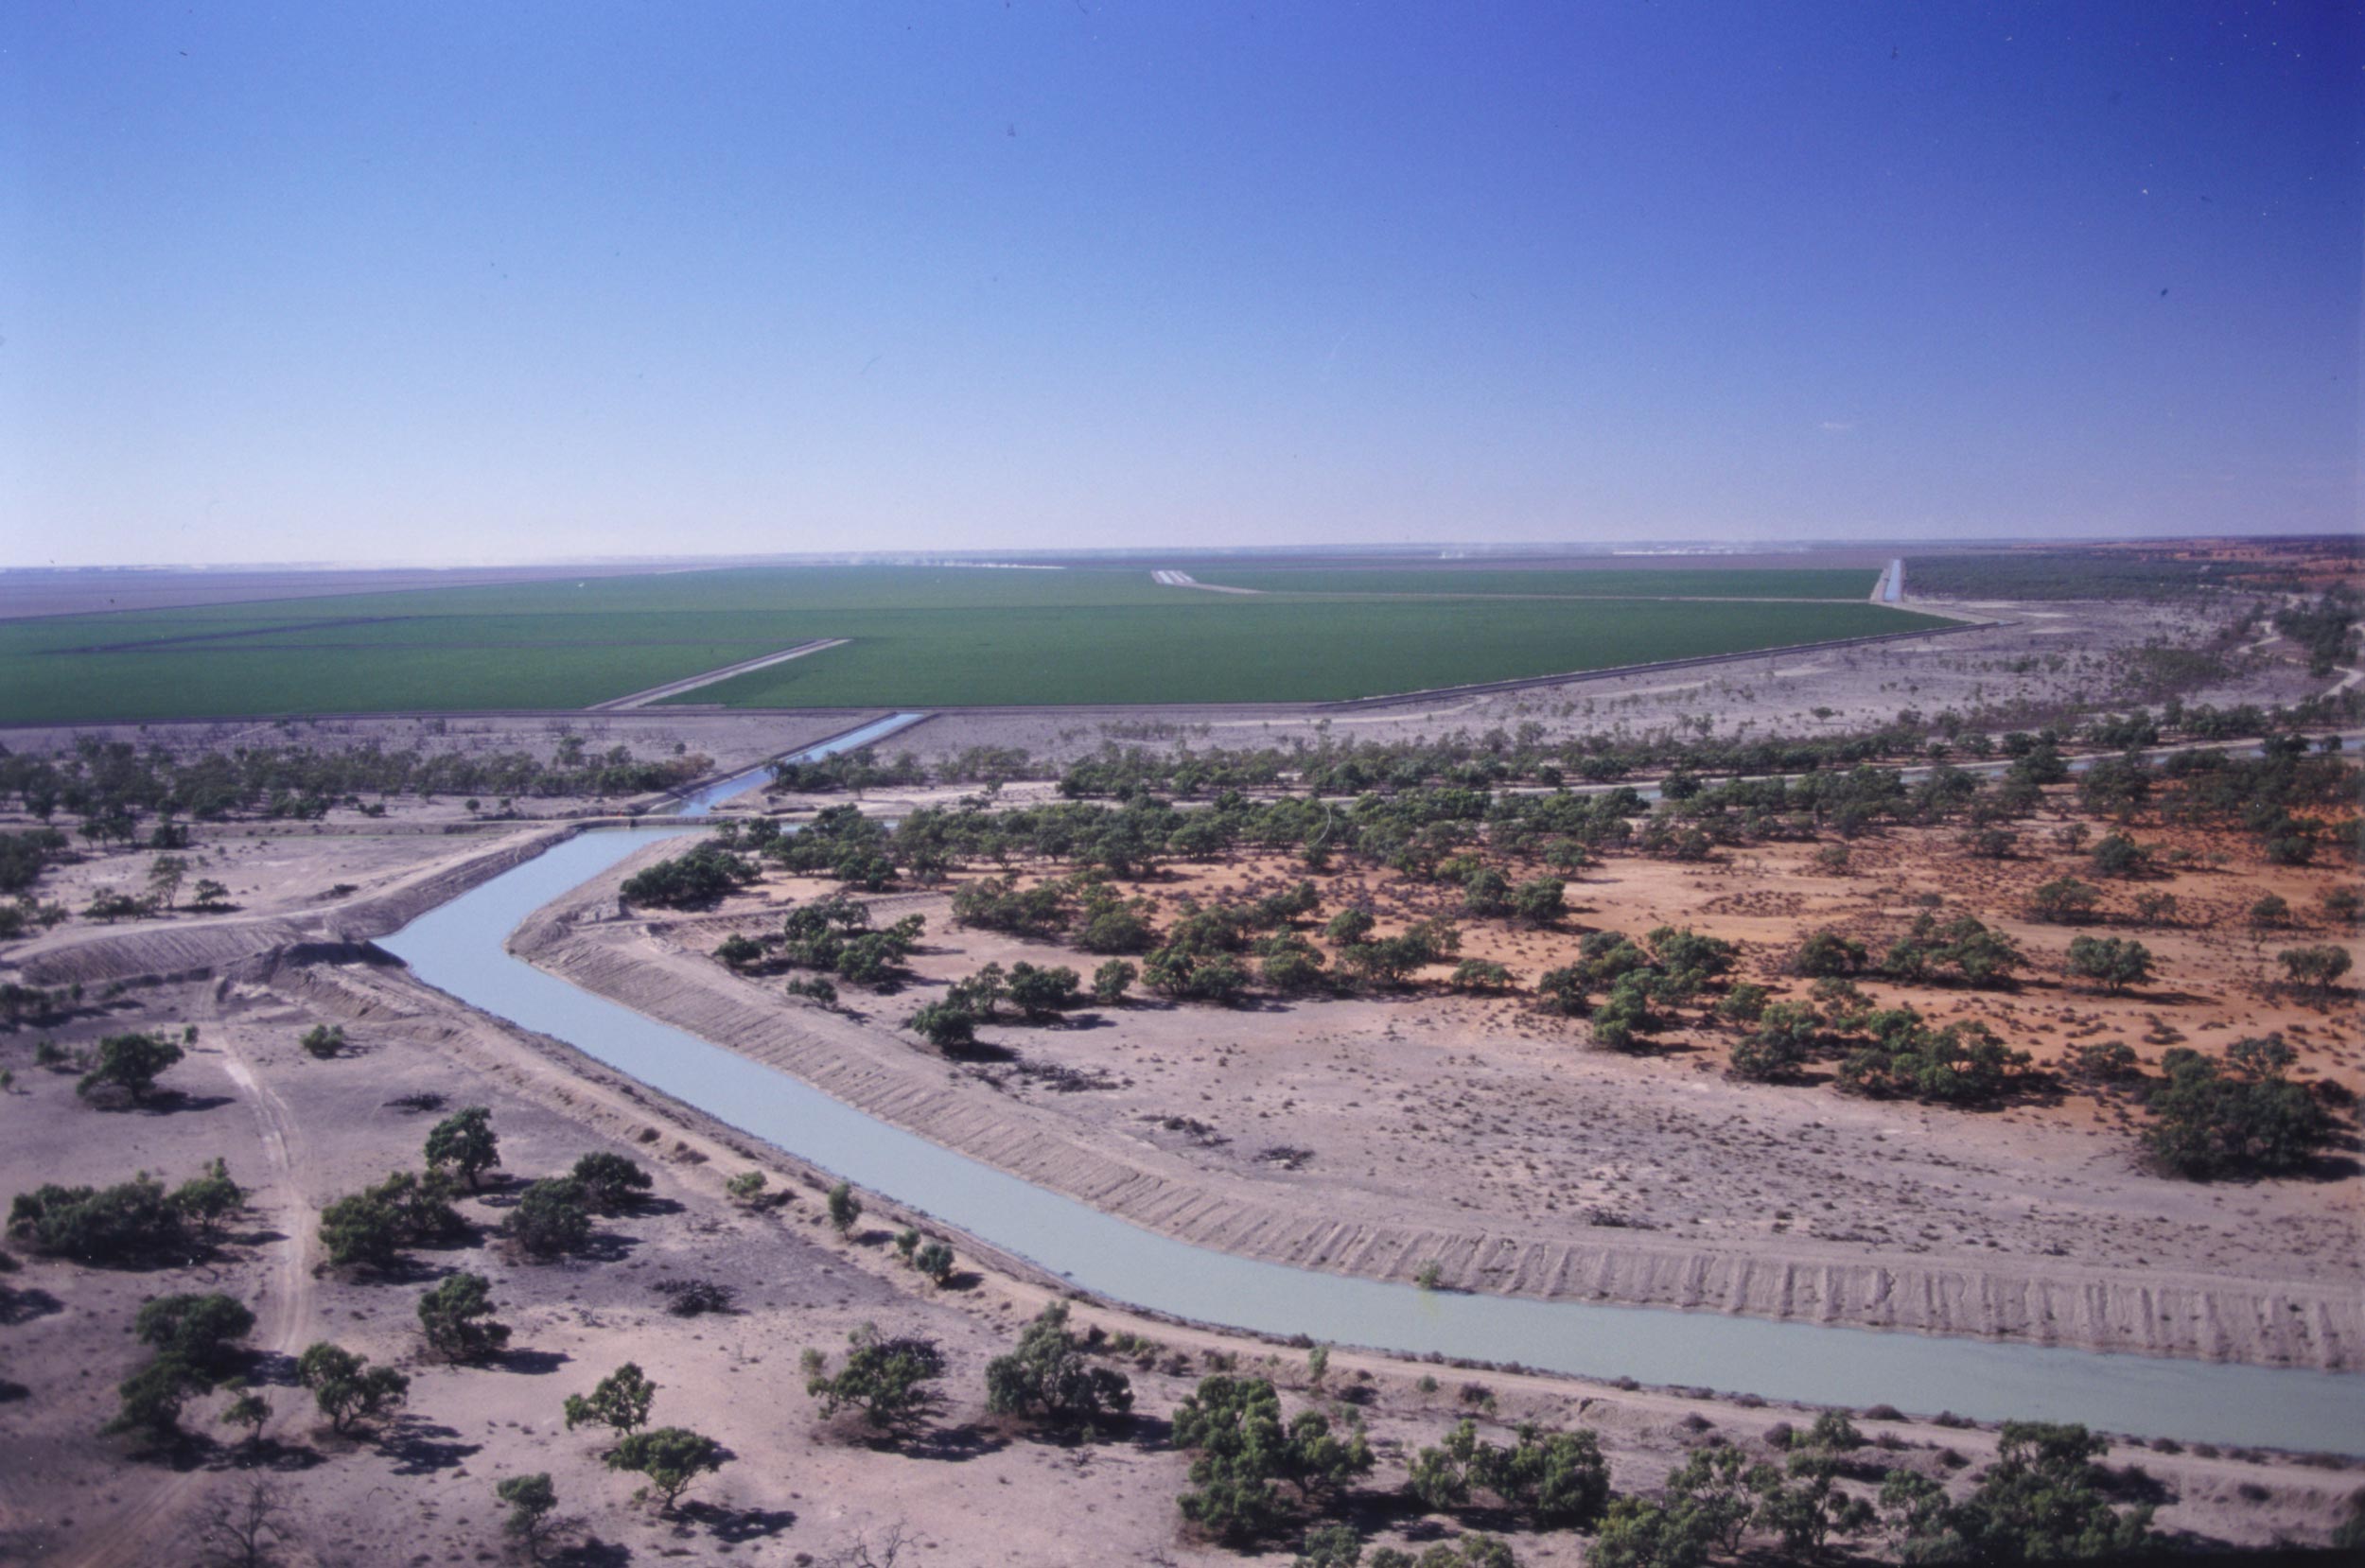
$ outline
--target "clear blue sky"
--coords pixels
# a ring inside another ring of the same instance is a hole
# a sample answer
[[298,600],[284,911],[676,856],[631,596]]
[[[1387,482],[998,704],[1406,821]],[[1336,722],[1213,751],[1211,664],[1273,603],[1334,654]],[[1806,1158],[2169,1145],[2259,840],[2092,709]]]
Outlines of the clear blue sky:
[[0,562],[502,560],[593,553],[1421,541],[1877,538],[2321,531],[2356,527],[2364,35],[2349,4],[424,4],[26,5],[0,39]]

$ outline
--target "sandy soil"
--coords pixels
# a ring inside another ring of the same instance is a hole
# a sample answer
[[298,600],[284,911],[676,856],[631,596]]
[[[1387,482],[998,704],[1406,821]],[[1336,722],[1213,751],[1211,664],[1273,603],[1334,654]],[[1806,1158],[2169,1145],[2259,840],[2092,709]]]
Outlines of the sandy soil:
[[[613,889],[631,862],[527,924],[517,950],[575,982],[789,1071],[905,1128],[1200,1246],[1399,1280],[1434,1258],[1468,1288],[1720,1310],[2219,1359],[2347,1368],[2365,1365],[2365,1283],[2356,1178],[2214,1186],[2166,1179],[2143,1169],[2128,1106],[2075,1091],[1980,1114],[1843,1097],[1828,1085],[1744,1087],[1721,1072],[1729,1037],[1708,1027],[1670,1033],[1643,1056],[1586,1050],[1585,1026],[1542,1018],[1518,1000],[1401,997],[1263,1003],[1235,1011],[1138,1002],[1048,1028],[989,1028],[1019,1066],[973,1065],[958,1075],[897,1024],[934,991],[990,960],[1094,966],[1091,955],[950,927],[942,893],[883,897],[881,919],[917,911],[930,921],[919,985],[892,1000],[849,994],[846,1016],[780,998],[777,981],[735,976],[707,956],[726,932],[775,928],[780,903],[826,892],[825,884],[780,880],[710,915],[646,919],[618,913]],[[1935,894],[1943,915],[1970,910],[2012,932],[2033,957],[2032,974],[2010,994],[1866,985],[1881,1001],[1910,1000],[1936,1019],[1977,1016],[2048,1064],[2074,1043],[2122,1037],[2149,1063],[2165,1045],[2286,1031],[2313,1072],[2354,1090],[2361,1081],[2355,992],[2317,1012],[2269,984],[2273,950],[2297,940],[2356,943],[2356,932],[2301,928],[2256,942],[2233,914],[2271,885],[2304,914],[2339,874],[2230,862],[2146,884],[2176,891],[2183,925],[2143,932],[2173,984],[2112,998],[2066,983],[2059,955],[2072,932],[2022,918],[2026,889],[2075,865],[2038,855],[1999,867],[1963,860],[1945,832],[1860,842],[1854,876],[1813,875],[1807,845],[1740,854],[1702,867],[1620,857],[1572,888],[1569,929],[1544,934],[1470,921],[1463,952],[1507,962],[1522,981],[1571,957],[1580,930],[1682,923],[1743,943],[1749,973],[1775,985],[1798,932],[1827,922],[1884,943]],[[1397,919],[1444,910],[1442,896],[1350,874],[1325,880],[1324,911],[1364,901]],[[1284,885],[1298,870],[1244,863],[1185,870],[1154,890],[1162,901]],[[1042,1069],[1068,1069],[1103,1086],[1078,1093],[1047,1088]]]
[[[20,1388],[0,1411],[0,1559],[47,1564],[180,1560],[211,1513],[259,1475],[276,1489],[298,1564],[493,1560],[499,1549],[495,1480],[550,1471],[586,1562],[669,1558],[812,1562],[903,1528],[906,1563],[1047,1565],[1240,1560],[1185,1540],[1172,1504],[1186,1465],[1165,1442],[1163,1416],[1201,1372],[1229,1359],[1278,1376],[1292,1409],[1313,1399],[1300,1353],[1087,1305],[1077,1322],[1147,1333],[1166,1348],[1131,1365],[1142,1418],[1099,1445],[1071,1449],[990,1419],[981,1409],[982,1365],[1048,1297],[1042,1282],[954,1237],[965,1266],[953,1290],[926,1287],[882,1245],[901,1217],[878,1200],[851,1241],[828,1230],[815,1193],[819,1178],[549,1042],[516,1035],[381,967],[318,964],[282,966],[270,980],[147,987],[56,1033],[70,1043],[122,1027],[199,1025],[197,1048],[166,1080],[176,1095],[145,1113],[99,1111],[75,1099],[70,1076],[32,1068],[30,1032],[0,1035],[0,1057],[20,1082],[1,1103],[0,1187],[115,1179],[136,1165],[175,1178],[219,1153],[254,1197],[219,1253],[186,1266],[131,1273],[31,1260],[12,1276],[0,1370]],[[519,1183],[598,1149],[633,1154],[656,1175],[654,1203],[602,1225],[594,1255],[557,1266],[522,1263],[487,1239],[419,1252],[408,1278],[352,1280],[320,1266],[311,1223],[320,1204],[415,1159],[430,1117],[394,1104],[414,1094],[491,1107],[504,1169],[464,1211],[489,1228]],[[1454,1529],[1379,1501],[1401,1484],[1411,1449],[1435,1438],[1482,1391],[1491,1436],[1524,1418],[1597,1427],[1621,1489],[1654,1486],[1691,1445],[1724,1436],[1763,1453],[1766,1428],[1799,1412],[1525,1375],[1469,1374],[1345,1352],[1333,1359],[1328,1390],[1353,1392],[1383,1455],[1363,1522],[1399,1543]],[[143,1457],[95,1433],[137,1358],[126,1330],[142,1298],[168,1290],[226,1290],[256,1309],[253,1378],[274,1406],[259,1455],[245,1456],[214,1420],[224,1395],[194,1400],[184,1423],[199,1437],[176,1455]],[[2166,1496],[2162,1524],[2234,1543],[2321,1536],[2357,1475],[2250,1455],[2121,1450]],[[862,1321],[940,1338],[951,1363],[947,1403],[926,1439],[899,1454],[819,1416],[796,1365],[799,1347],[832,1347]],[[658,1383],[657,1420],[689,1423],[725,1441],[735,1457],[669,1521],[632,1504],[629,1480],[603,1469],[590,1433],[564,1431],[559,1404],[628,1358]],[[286,1354],[325,1336],[412,1376],[408,1406],[380,1431],[337,1438],[287,1379]],[[437,1276],[461,1267],[486,1274],[515,1336],[508,1356],[483,1368],[450,1368],[424,1357],[412,1303]],[[1894,1462],[1942,1475],[1972,1473],[1992,1434],[1902,1421],[1867,1421]],[[682,1320],[662,1312],[657,1280],[708,1278],[737,1288],[737,1313]],[[721,1181],[757,1163],[797,1196],[766,1215],[729,1203]],[[342,1023],[355,1054],[315,1062],[293,1044],[313,1020]],[[1574,1564],[1580,1537],[1522,1538],[1522,1561]]]

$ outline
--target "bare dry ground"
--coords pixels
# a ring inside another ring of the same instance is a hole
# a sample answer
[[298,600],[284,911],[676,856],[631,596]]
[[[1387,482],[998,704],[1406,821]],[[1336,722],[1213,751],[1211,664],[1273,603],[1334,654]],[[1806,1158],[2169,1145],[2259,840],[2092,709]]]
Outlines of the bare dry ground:
[[[1523,1418],[1599,1429],[1620,1489],[1652,1489],[1691,1446],[1727,1437],[1761,1455],[1785,1408],[1340,1352],[1323,1391],[1307,1387],[1302,1352],[1084,1303],[1078,1321],[1159,1340],[1130,1369],[1143,1418],[1097,1445],[1067,1447],[985,1416],[981,1371],[1051,1292],[1033,1271],[955,1234],[960,1288],[929,1287],[884,1245],[903,1218],[880,1199],[852,1241],[822,1221],[818,1175],[549,1041],[523,1036],[368,961],[358,947],[617,803],[527,803],[542,820],[481,824],[448,801],[310,825],[201,826],[193,872],[230,883],[238,910],[97,927],[79,916],[0,959],[45,985],[82,980],[93,1010],[45,1031],[70,1050],[126,1028],[200,1029],[154,1110],[100,1111],[33,1057],[43,1028],[0,1029],[0,1194],[150,1171],[176,1181],[219,1154],[254,1197],[218,1254],[138,1273],[30,1259],[0,1284],[0,1562],[193,1561],[204,1518],[260,1472],[279,1490],[298,1564],[405,1565],[497,1558],[496,1479],[551,1471],[583,1561],[827,1561],[902,1524],[909,1564],[1236,1561],[1184,1534],[1172,1502],[1186,1471],[1163,1419],[1201,1372],[1229,1364],[1275,1373],[1289,1409],[1352,1390],[1383,1456],[1350,1512],[1399,1545],[1466,1526],[1400,1501],[1410,1453],[1473,1411],[1496,1438]],[[988,1028],[1017,1060],[948,1070],[898,1024],[913,1006],[986,960],[1085,963],[1058,948],[948,930],[942,894],[899,897],[930,919],[920,985],[832,1018],[708,959],[726,931],[762,928],[818,885],[778,880],[710,917],[616,918],[611,879],[545,913],[520,942],[540,963],[804,1075],[882,1116],[1119,1210],[1159,1193],[1135,1217],[1215,1245],[1388,1275],[1437,1255],[1472,1286],[1771,1310],[1778,1280],[1799,1315],[2308,1366],[2358,1364],[2358,1181],[2181,1185],[2140,1168],[2127,1106],[2079,1091],[1976,1115],[1846,1099],[1827,1084],[1745,1089],[1722,1075],[1727,1036],[1695,1028],[1637,1056],[1587,1050],[1583,1025],[1544,1019],[1514,999],[1359,999],[1221,1011],[1135,1004],[1066,1028]],[[2067,858],[1988,866],[1908,831],[1859,845],[1849,877],[1816,875],[1797,846],[1745,852],[1699,867],[1619,858],[1570,887],[1575,925],[1642,931],[1666,919],[1740,940],[1763,979],[1809,924],[1891,935],[1932,896],[1999,920],[2041,961],[2017,994],[1917,993],[1925,1012],[1978,1015],[2047,1061],[2076,1043],[2123,1037],[2144,1056],[2281,1028],[2314,1077],[2360,1086],[2356,993],[2320,1011],[2266,984],[2276,947],[2357,939],[2311,913],[2330,872],[2268,870],[2236,845],[2190,841],[2177,928],[2141,930],[2170,986],[2113,999],[2062,982],[2063,929],[2027,924],[2015,900]],[[1392,739],[1536,721],[1557,735],[1707,717],[1713,730],[1815,731],[2019,693],[2063,706],[2099,699],[2148,637],[2205,640],[2186,611],[2029,605],[2019,625],[1791,668],[1782,660],[1333,720],[1327,732]],[[656,756],[676,744],[735,768],[842,730],[856,717],[662,711],[563,718],[336,721],[111,730],[140,744],[373,744],[548,751],[564,731]],[[148,1296],[219,1288],[255,1308],[255,1376],[274,1408],[255,1464],[215,1421],[225,1395],[192,1402],[185,1450],[148,1456],[96,1433],[139,1355],[128,1325]],[[417,1160],[429,1116],[394,1104],[413,1094],[492,1108],[505,1171],[464,1209],[481,1232],[391,1281],[323,1268],[313,1229],[322,1203]],[[2147,1472],[2166,1527],[2234,1544],[2321,1540],[2362,1476],[2355,1467],[2121,1444],[2109,1460]],[[796,1361],[865,1321],[941,1338],[953,1368],[932,1438],[903,1454],[820,1418]],[[671,1521],[642,1508],[558,1407],[628,1358],[660,1384],[657,1415],[721,1437],[736,1457]],[[933,719],[909,743],[938,756],[982,742],[1072,757],[1112,740],[1239,745],[1325,733],[1312,718],[1142,712]],[[650,1207],[603,1223],[595,1254],[562,1265],[527,1264],[491,1235],[520,1183],[599,1149],[633,1154],[657,1174]],[[284,1354],[330,1337],[413,1374],[410,1404],[391,1426],[351,1440],[324,1433]],[[412,1303],[438,1275],[483,1272],[517,1335],[505,1362],[458,1369],[424,1358]],[[1991,1431],[1866,1420],[1890,1461],[1963,1482],[1993,1451]],[[2316,690],[2271,642],[2235,659],[2204,700],[2283,700]],[[1470,922],[1465,949],[1532,977],[1575,939]],[[99,854],[44,879],[44,899],[137,882],[149,854]],[[737,1287],[739,1313],[685,1319],[664,1313],[656,1281],[693,1275]],[[1278,881],[1282,868],[1245,860],[1181,870],[1160,899]],[[1866,1272],[1931,1279],[1926,1315],[1870,1308]],[[729,1202],[722,1181],[755,1165],[797,1195],[769,1215]],[[2135,1281],[2165,1288],[2175,1316],[2064,1304]],[[2256,936],[2233,914],[2271,886],[2302,913],[2299,929]],[[1432,894],[1324,878],[1324,904],[1365,896],[1405,918]],[[357,1054],[317,1062],[294,1043],[316,1021],[342,1024]],[[1581,1537],[1521,1536],[1523,1563],[1576,1564]],[[1705,1258],[1735,1264],[1689,1297],[1671,1281]],[[1060,1094],[1030,1069],[1065,1069],[1107,1087]],[[1509,1235],[1531,1244],[1526,1272],[1479,1248]],[[73,743],[59,731],[0,737],[16,750]]]
[[[951,925],[943,892],[877,899],[881,922],[916,911],[929,921],[917,986],[893,999],[850,993],[839,1016],[779,995],[778,981],[733,975],[708,955],[726,933],[774,930],[781,905],[823,895],[831,884],[780,878],[701,917],[619,915],[613,888],[638,861],[589,885],[520,932],[517,950],[573,981],[791,1071],[911,1130],[1186,1241],[1295,1263],[1407,1281],[1432,1259],[1467,1288],[1760,1314],[2269,1364],[2354,1368],[2365,1363],[2365,1266],[2355,1170],[2301,1181],[2205,1185],[2164,1177],[2140,1159],[2135,1115],[2118,1094],[2067,1084],[1983,1113],[1844,1097],[1828,1081],[1770,1088],[1726,1078],[1727,1028],[1680,1028],[1638,1055],[1586,1049],[1586,1025],[1540,1016],[1524,998],[1417,995],[1265,1002],[1240,1010],[1135,1001],[1053,1027],[989,1027],[988,1044],[1015,1057],[946,1076],[941,1058],[898,1026],[917,1006],[988,962],[1063,963],[1089,974],[1095,956]],[[1799,994],[1785,967],[1803,932],[1829,925],[1884,946],[1920,912],[1974,913],[2018,938],[2033,965],[2010,993],[1864,984],[1882,1003],[1910,1001],[1936,1021],[1977,1017],[2049,1068],[2076,1043],[2123,1038],[2152,1067],[2165,1047],[2284,1032],[2309,1073],[2353,1094],[2362,1080],[2356,992],[2313,1004],[2273,985],[2275,950],[2302,941],[2359,945],[2313,911],[2341,871],[2265,867],[2246,845],[2205,846],[2226,859],[2142,884],[2177,895],[2178,925],[2143,930],[2163,982],[2116,996],[2068,982],[2060,955],[2074,931],[2026,918],[2028,890],[2084,862],[2059,850],[2001,863],[1970,860],[1938,829],[1860,842],[1850,876],[1817,874],[1808,845],[1729,852],[1703,866],[1618,857],[1573,885],[1566,929],[1533,932],[1493,921],[1465,922],[1463,955],[1504,961],[1522,983],[1572,959],[1582,931],[1684,924],[1742,944],[1747,977]],[[1350,872],[1320,879],[1323,913],[1363,903],[1393,923],[1453,910],[1447,891]],[[1250,860],[1180,869],[1149,891],[1165,906],[1286,887],[1304,868]],[[2301,924],[2254,933],[2239,913],[2269,888],[2284,892]]]
[[[56,1034],[70,1046],[105,1031],[197,1023],[199,1039],[152,1110],[107,1112],[76,1099],[70,1075],[33,1068],[30,1032],[0,1035],[0,1063],[12,1069],[0,1186],[109,1181],[142,1167],[177,1179],[219,1154],[253,1195],[218,1252],[184,1266],[119,1272],[36,1259],[12,1275],[0,1350],[11,1398],[0,1409],[0,1558],[44,1564],[188,1561],[210,1515],[261,1477],[275,1489],[294,1563],[378,1564],[493,1560],[499,1553],[495,1481],[536,1470],[552,1473],[580,1561],[822,1561],[902,1529],[907,1564],[1084,1564],[1239,1560],[1184,1537],[1173,1505],[1186,1461],[1165,1444],[1164,1416],[1203,1371],[1225,1365],[1274,1373],[1291,1409],[1342,1395],[1356,1402],[1382,1455],[1358,1522],[1400,1543],[1459,1528],[1388,1500],[1412,1451],[1470,1412],[1498,1439],[1519,1419],[1586,1424],[1601,1432],[1620,1488],[1649,1488],[1697,1443],[1726,1437],[1763,1455],[1770,1426],[1799,1412],[1527,1375],[1469,1374],[1342,1352],[1317,1391],[1298,1352],[1086,1306],[1077,1323],[1146,1334],[1163,1346],[1129,1358],[1141,1417],[1096,1444],[1069,1447],[985,1415],[981,1367],[1048,1298],[1041,1281],[953,1236],[964,1266],[948,1290],[927,1286],[883,1245],[902,1217],[878,1201],[850,1240],[823,1221],[816,1176],[552,1043],[515,1035],[381,967],[293,964],[254,978],[137,988]],[[153,1455],[96,1433],[138,1355],[128,1324],[151,1294],[225,1290],[257,1312],[251,1375],[274,1409],[257,1454],[215,1421],[226,1394],[192,1401],[185,1446]],[[503,1171],[462,1207],[481,1232],[392,1278],[348,1278],[323,1265],[312,1231],[322,1203],[416,1160],[429,1112],[413,1096],[491,1108]],[[2118,1451],[2165,1501],[2162,1524],[2231,1543],[2321,1537],[2356,1475],[2255,1455]],[[921,1439],[901,1452],[820,1417],[797,1367],[801,1347],[833,1348],[865,1321],[941,1339],[949,1360],[948,1401]],[[632,1502],[630,1479],[603,1469],[596,1438],[563,1429],[560,1404],[629,1358],[659,1385],[655,1419],[695,1426],[727,1443],[734,1458],[668,1519]],[[652,1203],[601,1225],[592,1252],[566,1264],[523,1263],[489,1235],[520,1184],[595,1150],[632,1154],[655,1173]],[[408,1404],[379,1428],[339,1438],[288,1381],[287,1354],[326,1337],[412,1375]],[[456,1268],[484,1273],[515,1336],[505,1357],[482,1368],[449,1368],[424,1355],[412,1305],[434,1280]],[[1990,1432],[1872,1420],[1881,1461],[1960,1479],[1992,1450]],[[693,1276],[734,1287],[736,1312],[684,1319],[666,1314],[657,1281]],[[727,1200],[724,1178],[763,1165],[795,1198],[762,1214]],[[1582,1538],[1562,1534],[1519,1539],[1523,1562],[1574,1564]],[[315,1061],[295,1041],[316,1020],[342,1024],[354,1054]]]

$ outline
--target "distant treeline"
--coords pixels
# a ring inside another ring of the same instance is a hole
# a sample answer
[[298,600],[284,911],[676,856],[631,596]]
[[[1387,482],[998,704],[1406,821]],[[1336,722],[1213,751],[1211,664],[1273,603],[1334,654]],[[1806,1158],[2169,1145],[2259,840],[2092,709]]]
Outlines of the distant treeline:
[[0,753],[0,794],[45,823],[62,813],[82,819],[87,837],[131,840],[142,817],[208,821],[244,812],[302,819],[321,816],[339,804],[367,810],[364,796],[455,796],[489,799],[630,795],[679,787],[711,772],[712,759],[699,754],[641,760],[622,746],[592,754],[579,737],[566,737],[548,759],[520,751],[468,755],[369,747],[322,751],[287,747],[244,747],[177,757],[164,750],[84,738],[69,755],[57,758]]
[[[1537,722],[1431,740],[1387,742],[1329,740],[1254,749],[1157,750],[1111,744],[1064,770],[1060,790],[1070,798],[1199,797],[1227,790],[1299,788],[1328,795],[1445,785],[1477,789],[1523,784],[1609,783],[1667,771],[1722,776],[1805,774],[1880,763],[1992,758],[2009,746],[1989,734],[1991,715],[1945,709],[1932,715],[1908,707],[1889,724],[1843,736],[1812,738],[1697,739],[1668,732],[1640,737],[1597,734],[1554,740]],[[2272,738],[2300,728],[2356,722],[2365,711],[2359,693],[2346,692],[2288,706],[2189,705],[2173,697],[2156,708],[2097,717],[2080,725],[2038,731],[2058,745],[2078,741],[2116,749],[2179,740],[2217,741]]]
[[[1075,801],[994,810],[978,802],[918,810],[892,825],[838,806],[793,834],[765,819],[724,828],[722,846],[751,851],[788,869],[874,891],[906,880],[936,882],[953,870],[1043,862],[1125,880],[1147,876],[1167,861],[1204,862],[1243,850],[1296,854],[1318,867],[1342,858],[1426,880],[1474,848],[1573,869],[1607,852],[1629,851],[1679,860],[1705,858],[1719,847],[1837,834],[1842,840],[1893,826],[1957,825],[1985,835],[1977,853],[2010,855],[2009,828],[2038,812],[2041,788],[2072,777],[2059,733],[2007,736],[2008,769],[1990,778],[1944,763],[1910,779],[1901,769],[1867,765],[1713,782],[1681,769],[1667,775],[1656,806],[1631,786],[1586,793],[1564,790],[1521,793],[1450,784],[1358,792],[1351,799],[1254,798],[1234,788],[1218,792],[1209,810],[1184,810],[1145,792],[1113,806]],[[2174,754],[2155,764],[2132,756],[2110,757],[2076,777],[2082,805],[2123,821],[2154,812],[2165,820],[2247,832],[2285,863],[2305,863],[2339,838],[2353,856],[2356,823],[2335,824],[2356,803],[2361,772],[2344,758],[2290,736],[2270,740],[2255,758],[2207,750]],[[1049,931],[1095,913],[1071,893],[1040,891],[1010,923]],[[2155,720],[2120,719],[2117,732],[2132,746],[2157,738]]]
[[2304,588],[2289,568],[2271,560],[2252,563],[2207,561],[2111,550],[2073,549],[1906,556],[1906,593],[1969,599],[2061,600],[2087,599],[2169,601],[2227,588],[2249,590]]

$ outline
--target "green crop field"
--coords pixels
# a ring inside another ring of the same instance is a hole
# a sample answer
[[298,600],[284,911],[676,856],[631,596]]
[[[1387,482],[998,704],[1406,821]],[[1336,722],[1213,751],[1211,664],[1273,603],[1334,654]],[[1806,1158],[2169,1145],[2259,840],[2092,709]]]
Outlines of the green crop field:
[[[741,706],[918,706],[1324,700],[1776,646],[1940,624],[1927,618],[1864,602],[1867,573],[1762,573],[1763,601],[1693,604],[1659,598],[1440,596],[1436,580],[1478,575],[1517,593],[1530,573],[1340,572],[1334,579],[1401,578],[1410,597],[1303,593],[1218,594],[1156,585],[1147,566],[1060,571],[868,566],[746,568],[395,592],[0,622],[0,723],[32,723],[375,711],[581,707],[821,637],[850,638],[848,645],[694,690],[676,702]],[[1706,570],[1675,573],[1537,573],[1540,578],[1715,581],[1727,590],[1761,574]],[[1845,579],[1845,600],[1796,603],[1794,578]]]
[[1649,568],[1616,566],[1579,569],[1515,570],[1481,568],[1333,569],[1318,567],[1257,569],[1213,566],[1188,568],[1198,582],[1270,592],[1375,595],[1470,595],[1524,597],[1867,600],[1881,573],[1869,569],[1714,568]]

